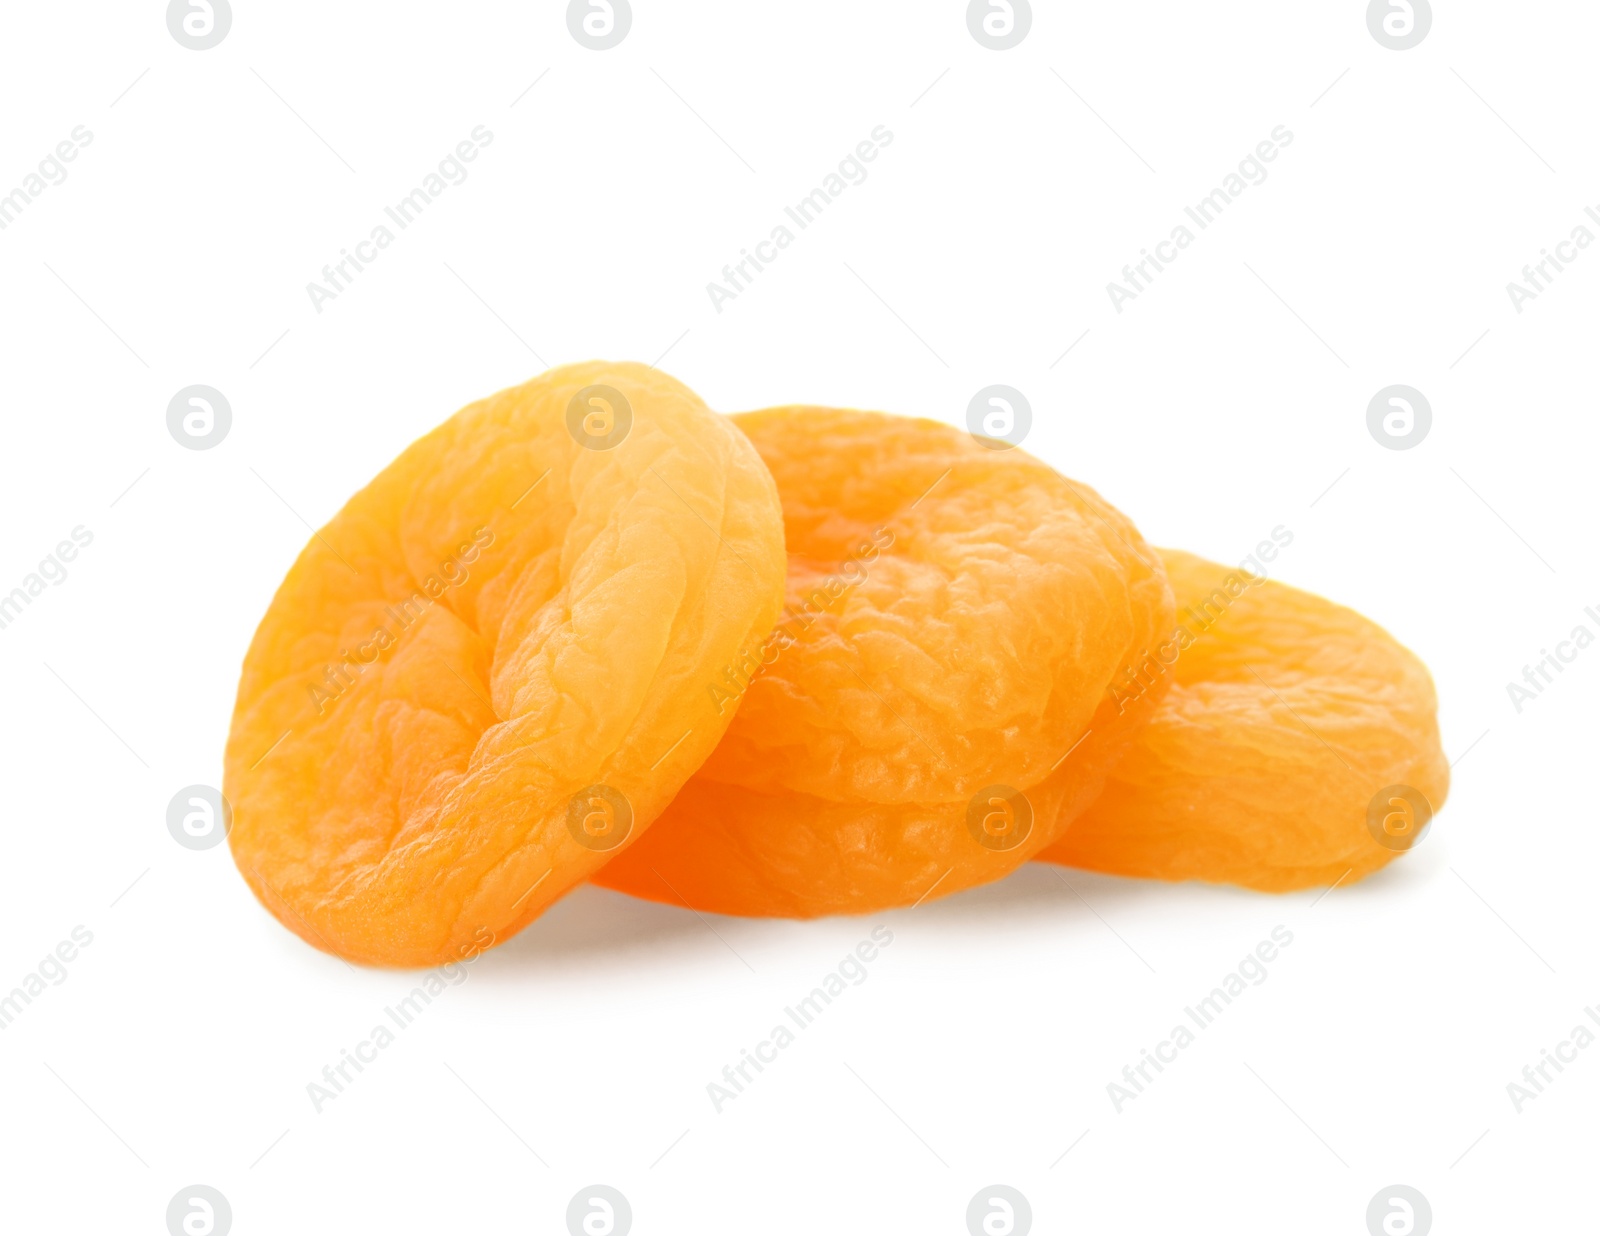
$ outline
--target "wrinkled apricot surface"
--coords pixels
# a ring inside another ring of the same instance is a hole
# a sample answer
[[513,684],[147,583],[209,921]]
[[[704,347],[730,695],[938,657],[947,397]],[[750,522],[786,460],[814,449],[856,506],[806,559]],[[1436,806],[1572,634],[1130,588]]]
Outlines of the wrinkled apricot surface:
[[1156,650],[1168,668],[1151,667],[1144,677],[1174,681],[1109,778],[1104,792],[1039,858],[1129,876],[1217,881],[1276,892],[1361,878],[1409,847],[1427,812],[1413,812],[1393,790],[1410,786],[1436,811],[1448,791],[1449,769],[1440,749],[1433,682],[1422,663],[1381,628],[1347,608],[1283,584],[1259,579],[1237,592],[1240,573],[1185,552],[1161,550],[1179,607],[1177,636]]
[[789,555],[785,613],[758,657],[728,665],[712,692],[736,717],[719,747],[648,834],[595,875],[595,882],[638,895],[725,913],[803,917],[908,904],[997,878],[1031,856],[1094,795],[1140,711],[1119,712],[1106,687],[1172,623],[1172,599],[1159,560],[1127,519],[1098,496],[1019,450],[996,449],[941,423],[867,412],[788,406],[734,417],[774,475],[781,500]]
[[422,965],[455,959],[507,938],[644,829],[715,746],[734,712],[718,708],[706,684],[768,635],[781,603],[785,559],[780,511],[772,480],[746,438],[677,382],[646,366],[591,364],[562,368],[469,406],[405,451],[311,539],[277,592],[246,655],[226,756],[225,791],[233,807],[232,852],[251,889],[284,924],[318,947],[370,964]]

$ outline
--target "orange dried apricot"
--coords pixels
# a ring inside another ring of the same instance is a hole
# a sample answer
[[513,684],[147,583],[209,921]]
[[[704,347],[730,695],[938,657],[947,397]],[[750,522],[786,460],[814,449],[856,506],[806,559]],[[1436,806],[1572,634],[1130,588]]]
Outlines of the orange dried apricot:
[[1377,625],[1344,607],[1292,587],[1238,572],[1181,551],[1161,550],[1179,606],[1179,627],[1142,674],[1119,685],[1121,699],[1137,694],[1128,684],[1171,677],[1172,685],[1109,778],[1104,792],[1039,859],[1129,876],[1216,881],[1275,892],[1362,878],[1409,848],[1448,792],[1449,770],[1440,748],[1433,683],[1423,664]]
[[772,480],[747,439],[679,383],[644,365],[593,363],[559,369],[467,407],[406,450],[311,539],[275,595],[245,659],[226,757],[232,852],[251,889],[283,923],[315,946],[364,963],[413,966],[455,959],[507,938],[643,831],[718,742],[733,713],[710,698],[704,684],[767,636],[781,606],[784,560],[781,514]]
[[1171,595],[1159,560],[1127,520],[1096,494],[1027,455],[934,422],[861,411],[787,406],[735,417],[777,480],[789,553],[785,615],[758,654],[730,664],[704,688],[724,707],[739,709],[721,744],[648,834],[595,875],[595,882],[645,897],[726,913],[804,917],[909,904],[1000,877],[1034,854],[1092,797],[1137,717],[1109,701],[1107,687],[1172,621]]

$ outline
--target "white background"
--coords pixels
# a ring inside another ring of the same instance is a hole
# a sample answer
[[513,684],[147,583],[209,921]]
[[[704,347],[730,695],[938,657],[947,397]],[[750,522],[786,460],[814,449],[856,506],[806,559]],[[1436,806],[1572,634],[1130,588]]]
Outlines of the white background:
[[[1029,1197],[1036,1231],[1365,1233],[1368,1199],[1395,1182],[1424,1192],[1438,1233],[1569,1230],[1592,1193],[1600,1050],[1586,1050],[1518,1115],[1505,1088],[1597,1005],[1594,648],[1518,714],[1505,687],[1600,604],[1594,541],[1596,250],[1517,314],[1505,286],[1600,204],[1593,4],[1448,3],[1415,50],[1388,51],[1368,33],[1362,1],[1037,5],[1029,37],[1005,53],[978,45],[958,3],[637,3],[626,41],[595,53],[569,36],[562,3],[236,3],[231,33],[209,52],[181,48],[148,1],[7,7],[0,39],[0,193],[9,192],[78,124],[94,141],[0,236],[0,357],[4,378],[0,591],[10,591],[78,524],[94,541],[0,636],[7,856],[0,866],[0,991],[17,983],[81,923],[94,941],[0,1036],[0,1227],[17,1231],[161,1233],[176,1191],[203,1182],[229,1198],[236,1233],[564,1232],[568,1199],[595,1181],[623,1190],[643,1233],[964,1232],[968,1199],[998,1181]],[[404,446],[465,403],[556,364],[598,356],[657,361],[725,412],[799,400],[914,413],[959,423],[979,387],[1006,382],[1032,401],[1031,451],[1105,492],[1152,540],[1236,561],[1280,523],[1295,533],[1277,575],[1360,608],[1421,654],[1436,676],[1453,793],[1422,847],[1363,885],[1279,897],[1028,869],[1001,884],[869,920],[713,920],[586,887],[478,964],[318,1115],[305,1089],[414,982],[313,952],[255,904],[223,848],[192,853],[167,834],[165,806],[180,786],[217,782],[240,660],[267,601],[306,537]],[[880,923],[894,940],[846,995],[719,1115],[706,1086]],[[1105,1089],[1279,923],[1295,942],[1225,1015],[1119,1115]],[[305,288],[479,124],[494,141],[427,213],[319,315]],[[1280,124],[1294,143],[1144,295],[1115,312],[1105,288]],[[719,315],[705,289],[879,124],[894,141],[817,223]],[[1420,447],[1387,451],[1366,430],[1367,401],[1392,382],[1424,391],[1435,421]],[[192,382],[225,392],[234,425],[216,449],[186,451],[166,431],[167,401]]]

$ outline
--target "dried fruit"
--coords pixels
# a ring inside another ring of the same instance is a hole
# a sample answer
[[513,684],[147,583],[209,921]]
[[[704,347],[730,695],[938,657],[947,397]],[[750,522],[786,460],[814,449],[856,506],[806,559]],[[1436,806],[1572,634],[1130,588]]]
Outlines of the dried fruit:
[[654,899],[731,913],[806,916],[907,904],[997,878],[1032,856],[1093,794],[1136,719],[1107,699],[1107,685],[1172,622],[1172,600],[1159,561],[1125,517],[1093,493],[1020,451],[995,449],[941,423],[864,412],[790,406],[735,417],[775,476],[789,549],[786,613],[758,656],[732,663],[706,688],[723,707],[740,709],[719,747],[650,832],[596,875],[595,882]]
[[563,368],[469,406],[404,452],[311,539],[276,594],[246,656],[225,762],[234,858],[254,892],[281,921],[316,946],[365,963],[418,966],[455,958],[509,937],[646,827],[716,744],[733,713],[717,708],[704,685],[768,634],[781,602],[785,553],[774,483],[746,439],[681,385],[647,366],[592,364]]
[[1174,682],[1109,779],[1104,793],[1040,859],[1131,876],[1228,882],[1274,892],[1361,878],[1406,849],[1448,792],[1449,770],[1439,745],[1434,684],[1421,662],[1377,625],[1344,607],[1277,582],[1247,579],[1237,571],[1179,551],[1161,550],[1179,606],[1179,634],[1160,647],[1146,677]]

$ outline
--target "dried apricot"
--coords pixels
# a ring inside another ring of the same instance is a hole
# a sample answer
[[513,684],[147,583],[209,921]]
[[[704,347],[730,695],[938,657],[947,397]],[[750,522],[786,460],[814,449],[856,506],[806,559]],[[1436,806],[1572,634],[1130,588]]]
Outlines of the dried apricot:
[[1227,882],[1274,892],[1361,878],[1409,847],[1448,793],[1449,770],[1440,748],[1433,683],[1422,663],[1376,624],[1323,598],[1176,551],[1161,550],[1179,607],[1179,626],[1141,674],[1117,684],[1120,699],[1137,695],[1139,682],[1171,677],[1173,684],[1110,777],[1103,795],[1038,856],[1044,860],[1131,876]]
[[723,741],[647,836],[596,874],[595,882],[638,895],[720,912],[803,917],[907,904],[997,878],[1033,855],[1094,793],[1136,717],[1111,703],[1106,688],[1172,621],[1172,598],[1159,560],[1127,520],[1099,496],[1029,456],[934,422],[867,412],[788,406],[735,417],[778,483],[789,553],[785,615],[758,655],[730,664],[706,688],[721,705],[739,710]]
[[711,700],[703,684],[766,637],[781,606],[784,564],[781,514],[772,480],[746,438],[677,382],[646,366],[591,364],[562,368],[467,407],[404,452],[310,540],[277,592],[246,655],[225,761],[234,858],[253,891],[282,922],[314,945],[358,961],[394,965],[436,964],[505,939],[642,832],[717,743],[733,714]]

